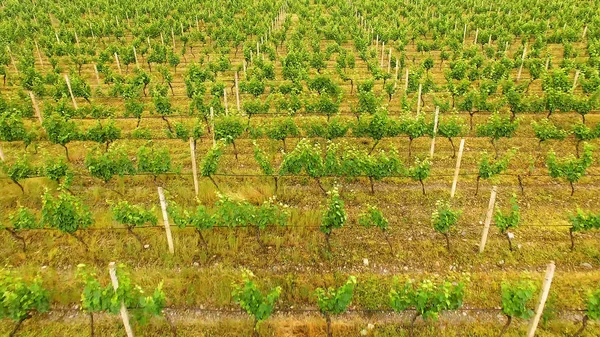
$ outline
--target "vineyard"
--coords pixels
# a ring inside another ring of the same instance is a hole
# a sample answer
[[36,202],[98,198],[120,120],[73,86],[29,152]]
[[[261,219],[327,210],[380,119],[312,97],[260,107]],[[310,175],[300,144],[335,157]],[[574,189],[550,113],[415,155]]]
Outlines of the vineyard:
[[600,1],[364,0],[89,1],[2,0],[0,6],[0,336],[337,336],[442,336],[599,336],[600,324]]

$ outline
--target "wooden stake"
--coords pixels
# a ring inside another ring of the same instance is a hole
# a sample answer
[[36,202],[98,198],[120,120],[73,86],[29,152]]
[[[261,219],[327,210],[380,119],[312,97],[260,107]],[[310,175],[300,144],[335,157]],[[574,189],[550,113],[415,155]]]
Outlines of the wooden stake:
[[517,75],[517,81],[519,81],[521,77],[523,66],[524,61],[526,53],[526,45],[523,50],[523,52],[521,60],[522,61]]
[[41,67],[43,67],[43,61],[39,47],[37,41],[34,41],[36,49],[40,64]]
[[546,60],[545,66],[545,70],[547,71],[549,67],[550,60],[549,56]]
[[74,36],[76,40],[76,44],[79,46],[80,42],[78,38],[77,32],[74,30]]
[[97,66],[96,64],[93,65],[94,69],[95,75],[97,81],[97,85],[100,86],[101,84],[99,75],[98,71]]
[[173,45],[173,49],[175,52],[176,46],[175,36],[174,33],[173,28],[171,28],[172,41]]
[[193,178],[195,191],[196,196],[198,196],[199,192],[198,176],[197,171],[197,166],[195,149],[193,136],[189,138],[189,139],[191,155],[192,165]]
[[478,40],[478,36],[479,30],[477,27],[474,40],[474,45],[476,45]]
[[7,46],[7,51],[9,55],[11,61],[11,65],[12,64],[15,71],[17,73],[19,72],[16,66],[16,64],[12,54],[11,50],[9,46]]
[[[127,309],[124,302],[121,301],[120,313],[126,333],[128,337],[133,337],[134,335],[129,321],[129,317]],[[118,279],[116,273],[116,266],[115,262],[109,262],[109,273],[113,287],[116,292],[119,287]]]
[[[247,67],[247,65],[246,60],[243,60],[243,69],[244,77],[246,77]],[[252,52],[249,53],[252,54]]]
[[380,67],[383,68],[384,66],[385,47],[385,42],[382,42],[382,49],[381,56]]
[[430,150],[430,159],[433,159],[435,146],[435,142],[437,133],[438,126],[439,110],[439,106],[436,106],[435,113],[434,121],[434,125],[433,129],[431,145]]
[[551,261],[547,268],[542,289],[542,292],[536,309],[535,314],[529,325],[527,337],[532,337],[534,336],[545,305],[552,282],[555,270],[555,265],[553,261]]
[[136,50],[135,46],[133,46],[133,52],[136,65],[136,68],[139,68],[139,64]]
[[68,89],[69,92],[72,100],[72,103],[75,109],[77,110],[78,108],[78,106],[72,91],[72,89],[68,75],[64,74],[65,79]]
[[409,70],[410,69],[406,68],[405,76],[405,80],[404,91],[406,92],[408,90],[409,78]]
[[452,187],[451,190],[451,198],[453,198],[455,194],[460,169],[461,161],[464,149],[465,140],[462,138],[460,143],[458,155],[455,170]]
[[164,44],[164,38],[162,32],[160,33],[161,43],[164,47],[165,42]]
[[1,146],[0,148],[0,160],[5,161],[5,156],[3,152]]
[[587,33],[588,28],[587,24],[584,28],[582,36],[582,39],[585,38],[585,37]]
[[494,208],[497,192],[497,186],[493,186],[488,206],[488,209],[485,220],[484,227],[482,234],[481,241],[479,248],[479,253],[483,253],[485,248],[488,236],[489,229],[493,214]]
[[387,72],[388,74],[391,73],[391,60],[392,50],[390,47],[388,55],[388,65]]
[[118,55],[115,51],[114,55],[117,66],[119,73],[120,74],[122,74],[122,71]]
[[235,75],[235,80],[236,98],[236,105],[238,113],[239,113],[240,109],[240,101],[239,88],[239,84],[238,73],[236,70]]
[[398,79],[399,64],[398,59],[396,59],[395,66],[395,81],[399,80]]
[[172,235],[168,218],[167,207],[166,201],[165,198],[162,187],[158,187],[159,199],[161,206],[162,213],[167,240],[168,244],[169,251],[173,256],[174,252],[174,247],[173,242]]
[[41,115],[39,107],[33,92],[31,91],[29,91],[29,95],[32,102],[33,107],[40,124],[40,126],[43,122],[42,115]]
[[422,84],[419,84],[418,94],[417,111],[417,118],[420,114],[421,110],[421,104],[422,88]]
[[467,30],[467,26],[465,23],[464,27],[463,36],[463,46],[466,42],[466,36]]
[[578,78],[580,74],[580,70],[577,70],[575,74],[572,90],[574,91],[576,89],[577,85]]

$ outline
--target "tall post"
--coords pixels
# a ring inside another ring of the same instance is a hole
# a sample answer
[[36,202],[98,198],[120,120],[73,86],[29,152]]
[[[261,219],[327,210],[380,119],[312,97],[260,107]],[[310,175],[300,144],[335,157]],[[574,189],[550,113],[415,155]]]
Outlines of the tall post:
[[485,248],[488,236],[489,229],[493,214],[494,208],[497,192],[497,186],[493,186],[488,206],[488,210],[486,216],[480,244],[479,247],[479,253],[483,253]]
[[391,72],[391,60],[392,50],[393,49],[389,48],[388,58],[388,62],[387,73],[390,74]]
[[575,74],[572,88],[573,92],[576,89],[577,85],[578,78],[580,74],[580,70],[577,70]]
[[133,52],[136,65],[136,68],[139,68],[139,63],[136,50],[135,46],[133,46]]
[[462,157],[464,149],[465,140],[462,138],[460,143],[458,156],[457,159],[454,176],[451,191],[451,198],[453,198],[454,197],[457,185]]
[[410,69],[406,68],[405,77],[405,81],[404,90],[406,93],[408,89],[409,79],[409,70]]
[[100,86],[101,84],[101,83],[98,71],[97,66],[95,63],[93,66],[96,79],[97,85]]
[[199,192],[199,187],[197,169],[196,155],[194,141],[193,137],[190,137],[189,139],[191,155],[192,165],[193,179],[194,183],[195,195],[198,196]]
[[120,74],[122,74],[122,71],[119,58],[117,53],[115,51],[114,56],[116,63],[119,73]]
[[422,85],[420,82],[418,90],[417,112],[417,118],[420,114],[421,110],[421,106],[422,90]]
[[40,64],[41,67],[43,67],[43,61],[42,57],[37,41],[34,41],[38,57]]
[[238,73],[236,70],[235,75],[235,80],[236,98],[236,105],[238,113],[241,109],[240,108],[240,103],[239,86],[239,82]]
[[212,106],[210,108],[210,122],[212,127],[212,131],[213,145],[214,147],[216,144],[215,132],[214,115],[214,110]]
[[34,93],[32,91],[28,91],[29,95],[32,102],[33,107],[40,124],[40,126],[43,122],[42,116],[40,112],[39,106],[35,97]]
[[225,87],[223,90],[224,97],[225,114],[228,115],[228,108],[227,91]]
[[526,53],[526,45],[523,50],[522,56],[521,59],[521,64],[518,71],[517,77],[517,81],[519,81],[521,77],[523,66],[524,61]]
[[159,200],[160,202],[162,213],[164,225],[166,233],[167,241],[170,254],[174,255],[174,247],[170,225],[168,217],[167,206],[166,201],[162,187],[158,187]]
[[532,337],[534,336],[540,319],[544,309],[545,303],[547,299],[552,282],[555,270],[555,265],[553,261],[551,261],[547,268],[542,288],[542,292],[537,306],[536,308],[535,315],[531,321],[529,326],[528,331],[527,337]]
[[381,56],[380,67],[383,68],[384,66],[385,47],[385,43],[386,42],[382,41],[382,49]]
[[64,76],[68,89],[70,95],[72,100],[72,103],[75,109],[77,110],[78,108],[78,106],[74,96],[73,93],[72,89],[68,75],[65,74]]
[[430,150],[430,159],[433,159],[435,147],[435,143],[437,132],[438,127],[439,111],[439,106],[436,106],[434,119],[434,123],[432,137],[431,145]]
[[[133,337],[134,335],[129,321],[129,317],[127,309],[124,302],[121,300],[120,313],[126,333],[127,337]],[[115,262],[109,262],[109,273],[113,288],[116,292],[119,287],[118,279],[116,273],[116,266]]]

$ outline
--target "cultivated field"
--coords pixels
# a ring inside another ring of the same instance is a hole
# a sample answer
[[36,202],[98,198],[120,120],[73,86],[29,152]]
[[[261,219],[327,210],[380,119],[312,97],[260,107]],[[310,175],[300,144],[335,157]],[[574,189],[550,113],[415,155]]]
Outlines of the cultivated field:
[[400,2],[387,0],[141,1],[5,1],[0,4],[0,162],[0,257],[0,335],[17,336],[501,336],[598,336],[600,332],[600,111],[600,2],[499,0],[495,2],[422,0]]

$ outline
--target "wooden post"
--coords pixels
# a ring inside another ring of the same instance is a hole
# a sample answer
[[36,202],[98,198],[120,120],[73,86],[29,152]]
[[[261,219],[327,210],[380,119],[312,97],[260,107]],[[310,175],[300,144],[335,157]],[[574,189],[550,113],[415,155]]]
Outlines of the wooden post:
[[95,64],[93,65],[96,79],[98,87],[99,85],[100,87],[101,83],[97,67],[97,65]]
[[227,90],[225,87],[223,90],[224,98],[225,114],[228,115],[228,105],[227,94]]
[[5,156],[3,152],[1,146],[0,149],[0,159],[1,161],[5,161]]
[[235,75],[235,80],[236,98],[236,105],[238,113],[239,113],[240,109],[240,103],[239,88],[239,84],[238,73],[236,70]]
[[55,37],[57,41],[57,43],[60,43],[60,40],[56,31],[54,31]]
[[420,114],[421,108],[421,104],[422,88],[422,84],[419,84],[418,94],[417,109],[417,118]]
[[474,45],[476,45],[478,40],[478,34],[479,30],[477,27],[474,40]]
[[74,96],[72,90],[70,82],[68,75],[64,74],[65,79],[68,89],[69,92],[72,100],[72,103],[75,109],[78,109],[78,106]]
[[139,64],[136,50],[135,46],[133,46],[133,52],[136,65],[136,68],[139,68]]
[[197,172],[197,166],[195,148],[194,141],[193,137],[190,137],[189,139],[191,155],[192,165],[193,178],[195,191],[196,196],[198,196],[199,192],[199,188]]
[[18,73],[19,72],[16,66],[16,64],[13,57],[11,50],[9,46],[7,46],[7,51],[9,55],[11,62],[12,65],[16,73]]
[[256,45],[257,49],[256,53],[257,57],[260,56],[260,43],[257,41]]
[[578,78],[580,74],[580,70],[577,70],[575,74],[575,77],[574,78],[572,90],[574,91],[576,89],[577,85]]
[[517,81],[519,81],[521,77],[523,66],[524,61],[526,53],[526,45],[523,50],[523,52],[521,60],[522,61],[520,66],[519,69],[517,76]]
[[80,43],[76,30],[74,30],[74,36],[76,40],[76,44],[79,46]]
[[465,23],[463,33],[463,46],[466,42],[466,36],[467,30],[467,26]]
[[[123,301],[121,301],[120,313],[126,333],[128,337],[133,337],[134,335],[129,321],[129,317],[127,309]],[[115,262],[109,262],[109,273],[114,290],[117,291],[119,284],[118,279],[116,273],[116,266]]]
[[398,79],[399,64],[398,59],[396,59],[395,66],[395,81],[399,80]]
[[385,42],[382,41],[382,49],[381,56],[380,67],[383,68],[384,66],[385,47]]
[[587,24],[584,28],[582,36],[582,39],[585,38],[585,37],[587,33],[588,28]]
[[164,44],[165,46],[164,39],[162,32],[160,33],[161,43],[164,47]]
[[43,67],[43,61],[39,47],[37,41],[34,41],[36,49],[40,64],[41,67]]
[[[244,77],[248,77],[246,75],[247,69],[247,65],[246,60],[243,60],[243,69]],[[251,51],[250,53],[252,53]]]
[[387,72],[388,74],[391,73],[391,60],[392,50],[390,47],[388,55],[388,65]]
[[542,292],[538,304],[536,308],[535,315],[531,321],[529,326],[528,331],[527,337],[532,337],[534,336],[545,305],[553,278],[555,270],[555,265],[553,261],[551,261],[547,268],[542,289]]
[[40,124],[44,123],[43,122],[39,107],[35,97],[32,91],[29,91],[29,95],[32,102],[33,107]]
[[455,194],[460,169],[461,161],[464,149],[465,140],[462,138],[460,143],[458,155],[455,170],[452,187],[451,190],[451,198],[453,198]]
[[214,111],[213,107],[210,107],[210,122],[212,127],[212,131],[213,145],[214,147],[216,145],[215,132],[214,115]]
[[171,28],[172,41],[173,45],[173,49],[175,52],[176,46],[175,36],[174,33],[173,28]]
[[493,214],[494,208],[497,192],[497,186],[493,186],[488,206],[488,209],[485,220],[484,227],[482,234],[481,241],[479,248],[479,253],[483,253],[487,241],[489,229]]
[[545,70],[547,71],[549,67],[550,60],[549,56],[546,60],[545,66]]
[[172,235],[168,218],[167,207],[167,206],[165,198],[162,187],[158,187],[159,199],[161,206],[162,213],[167,240],[168,244],[169,252],[174,255],[174,247],[173,242]]
[[433,129],[431,145],[430,150],[430,159],[433,159],[435,146],[435,142],[437,133],[438,126],[439,110],[439,106],[436,106],[435,113],[434,121],[434,125]]
[[406,68],[405,76],[405,80],[404,91],[406,92],[408,90],[409,78],[409,70],[410,69]]
[[114,55],[117,66],[119,73],[120,74],[122,74],[122,71],[118,55],[115,51]]

